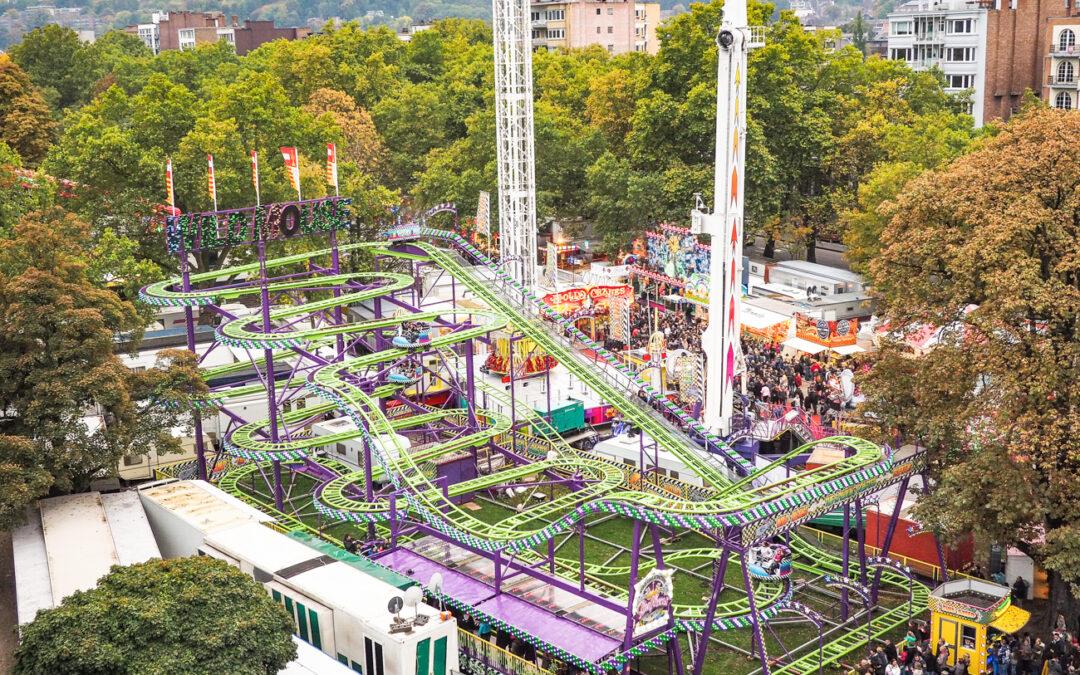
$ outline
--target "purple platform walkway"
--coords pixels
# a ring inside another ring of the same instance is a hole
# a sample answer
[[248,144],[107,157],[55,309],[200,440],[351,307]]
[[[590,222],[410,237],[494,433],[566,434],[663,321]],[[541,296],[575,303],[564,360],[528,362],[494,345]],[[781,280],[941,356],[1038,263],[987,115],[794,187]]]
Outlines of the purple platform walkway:
[[458,601],[476,607],[478,611],[516,627],[546,643],[560,648],[589,662],[596,662],[622,646],[619,640],[590,629],[504,592],[497,596],[493,586],[405,549],[398,549],[378,557],[377,562],[426,585],[433,573],[438,572],[443,575],[443,592]]

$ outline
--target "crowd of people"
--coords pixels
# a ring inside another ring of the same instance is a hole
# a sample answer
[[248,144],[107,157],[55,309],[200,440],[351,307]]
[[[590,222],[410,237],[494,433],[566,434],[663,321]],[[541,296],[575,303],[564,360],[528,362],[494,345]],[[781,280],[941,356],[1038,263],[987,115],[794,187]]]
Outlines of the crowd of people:
[[1080,672],[1080,645],[1075,635],[1068,630],[1064,616],[1059,615],[1049,642],[1028,632],[1013,635],[997,634],[987,647],[987,663],[973,663],[967,654],[955,656],[946,640],[939,640],[936,646],[931,644],[930,635],[924,622],[915,621],[909,622],[907,635],[896,645],[889,639],[877,645],[870,656],[848,671],[848,675],[975,675],[981,673],[996,675],[1066,675]]

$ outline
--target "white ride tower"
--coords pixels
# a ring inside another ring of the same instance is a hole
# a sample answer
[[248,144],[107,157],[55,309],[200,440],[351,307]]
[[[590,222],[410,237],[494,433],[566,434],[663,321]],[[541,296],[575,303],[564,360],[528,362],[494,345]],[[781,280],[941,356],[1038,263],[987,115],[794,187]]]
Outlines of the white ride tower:
[[709,323],[703,334],[703,351],[706,357],[706,386],[703,422],[706,427],[723,435],[730,432],[735,390],[734,381],[739,355],[745,156],[747,55],[749,49],[763,44],[760,31],[748,27],[747,0],[727,0],[724,4],[720,31],[717,37],[718,59],[716,150],[714,192],[714,211],[711,215],[694,210],[692,231],[712,236],[710,266]]
[[532,43],[529,0],[493,0],[493,16],[496,112],[500,256],[508,273],[527,288],[533,288],[537,281],[536,256],[536,214],[532,77],[531,66]]

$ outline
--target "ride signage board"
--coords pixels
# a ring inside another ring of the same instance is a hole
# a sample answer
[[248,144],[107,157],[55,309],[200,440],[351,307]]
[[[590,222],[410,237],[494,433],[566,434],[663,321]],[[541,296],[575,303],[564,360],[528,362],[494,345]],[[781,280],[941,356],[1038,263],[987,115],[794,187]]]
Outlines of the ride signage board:
[[635,637],[666,626],[670,623],[673,607],[673,569],[653,569],[634,586],[634,601],[632,609],[633,633]]
[[239,209],[169,216],[166,220],[166,240],[169,253],[196,252],[264,241],[279,240],[346,229],[351,225],[350,199],[342,197],[326,197],[317,199],[269,204]]
[[856,344],[859,325],[857,319],[845,319],[833,321],[822,319],[816,319],[800,313],[795,313],[796,327],[796,336],[827,347],[833,347]]
[[633,289],[626,285],[600,285],[594,286],[568,289],[564,291],[553,293],[543,296],[543,301],[552,307],[561,314],[566,314],[577,310],[587,305],[607,305],[613,298],[625,298],[632,301],[633,295]]

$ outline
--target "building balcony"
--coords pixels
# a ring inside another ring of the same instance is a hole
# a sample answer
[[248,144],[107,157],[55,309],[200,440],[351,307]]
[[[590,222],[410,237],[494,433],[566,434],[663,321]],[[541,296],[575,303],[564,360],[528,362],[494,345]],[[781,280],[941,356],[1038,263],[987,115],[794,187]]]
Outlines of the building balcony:
[[1049,55],[1052,57],[1061,58],[1075,58],[1080,57],[1080,46],[1071,46],[1063,48],[1060,46],[1055,44],[1050,47]]
[[914,35],[914,43],[944,43],[945,34],[943,33],[933,32],[935,33],[917,34]]

